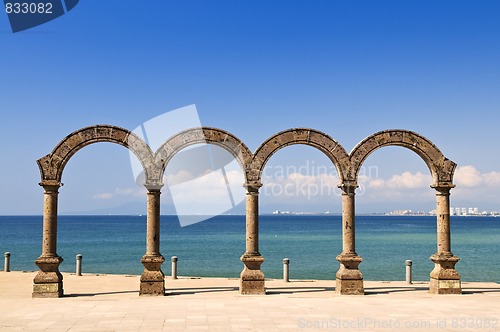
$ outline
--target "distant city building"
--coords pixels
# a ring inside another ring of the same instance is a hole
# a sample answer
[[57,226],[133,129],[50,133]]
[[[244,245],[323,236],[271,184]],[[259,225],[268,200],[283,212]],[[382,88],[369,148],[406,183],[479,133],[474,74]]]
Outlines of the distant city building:
[[[467,207],[469,208],[461,207],[450,207],[450,216],[500,216],[500,212],[494,211],[488,212],[490,211],[480,211],[478,207]],[[411,210],[396,210],[386,213],[386,215],[408,216],[423,215],[436,215],[436,210],[432,210],[426,213],[421,211],[415,212]]]
[[411,210],[395,210],[388,213],[386,213],[386,215],[403,216],[417,216],[426,215],[426,213],[422,211],[418,211],[414,212]]

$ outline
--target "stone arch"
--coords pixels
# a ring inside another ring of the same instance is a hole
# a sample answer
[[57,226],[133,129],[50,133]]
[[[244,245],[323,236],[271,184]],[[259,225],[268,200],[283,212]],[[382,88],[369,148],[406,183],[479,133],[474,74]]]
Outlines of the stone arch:
[[259,182],[264,168],[271,156],[279,150],[287,146],[298,144],[302,144],[314,147],[324,153],[332,162],[336,168],[339,178],[341,184],[345,177],[345,173],[348,168],[349,162],[349,158],[344,148],[335,140],[326,134],[320,131],[308,128],[292,128],[280,132],[274,135],[261,144],[255,153],[249,171],[249,179]]
[[157,168],[161,170],[161,175],[162,175],[168,163],[174,155],[186,147],[191,145],[204,143],[213,144],[223,148],[227,151],[237,160],[245,174],[245,181],[247,178],[247,170],[252,158],[252,154],[245,144],[238,138],[232,134],[221,129],[208,127],[201,127],[199,128],[193,128],[185,130],[169,138],[157,151],[155,155],[155,164]]
[[454,172],[456,167],[455,163],[445,157],[439,149],[428,139],[412,131],[395,129],[397,130],[389,130],[381,131],[369,136],[355,146],[349,155],[350,161],[350,166],[348,176],[351,181],[357,181],[357,177],[362,165],[368,156],[376,150],[386,146],[401,146],[413,151],[422,158],[428,167],[433,177],[433,186],[452,185]]
[[[168,163],[174,155],[183,149],[191,145],[205,143],[217,145],[230,153],[238,162],[244,172],[245,185],[248,191],[248,172],[249,166],[252,160],[252,154],[245,144],[235,136],[228,132],[220,129],[208,127],[200,127],[185,130],[169,138],[157,151],[155,155],[155,162],[156,168],[161,169],[161,174],[163,174]],[[240,292],[243,294],[256,294],[254,283],[261,282],[261,287],[258,287],[257,293],[261,293],[264,291],[263,282],[263,275],[260,270],[260,264],[253,265],[255,259],[253,257],[251,264],[246,260],[243,254],[242,260],[245,266],[240,276],[241,281],[240,286]],[[249,243],[254,243],[258,237],[258,224],[253,222],[254,220],[248,216],[249,212],[249,205],[248,200],[250,196],[247,191],[246,200],[247,211],[246,228],[246,245],[248,249]],[[251,273],[251,287],[248,286],[244,276],[248,264],[252,265],[253,269]],[[250,208],[253,213],[259,210]]]
[[[395,129],[382,131],[369,136],[359,143],[350,153],[350,166],[348,175],[354,189],[361,166],[368,156],[376,150],[386,146],[401,146],[411,150],[422,158],[430,170],[433,180],[431,187],[436,190],[437,252],[430,257],[435,266],[430,275],[430,284],[429,289],[431,293],[440,294],[461,294],[460,274],[455,269],[455,265],[460,259],[451,252],[450,215],[450,191],[453,187],[453,177],[456,166],[454,162],[446,158],[438,148],[428,139],[412,131]],[[354,226],[354,190],[352,190],[351,209],[353,213],[349,219]]]
[[240,276],[240,290],[241,294],[265,294],[265,278],[260,268],[264,260],[262,256],[259,252],[259,207],[259,189],[262,185],[261,180],[262,173],[265,166],[270,157],[279,150],[289,145],[302,144],[311,146],[323,152],[332,162],[336,168],[341,184],[344,180],[345,174],[349,164],[349,159],[347,153],[341,145],[329,136],[319,131],[308,128],[292,128],[278,133],[274,135],[261,144],[254,154],[250,165],[247,170],[248,174],[246,188],[247,188],[246,205],[246,225],[247,231],[246,250],[241,259],[245,266]]
[[[148,145],[140,138],[128,130],[119,127],[108,125],[96,125],[77,130],[66,137],[55,147],[51,153],[37,161],[41,176],[41,185],[44,189],[43,233],[42,244],[42,255],[34,261],[40,269],[34,279],[33,290],[33,297],[59,297],[63,295],[63,278],[57,267],[64,261],[57,253],[58,190],[61,185],[62,173],[70,158],[78,151],[88,145],[99,142],[107,142],[119,144],[131,150],[139,159],[144,169],[147,180],[153,175],[155,171],[152,152]],[[149,286],[152,282],[150,275],[155,273],[153,282],[157,280],[162,273],[151,272],[147,269],[163,259],[156,248],[150,239],[158,235],[155,233],[158,228],[155,223],[156,211],[148,206],[158,205],[150,196],[154,198],[159,197],[159,189],[153,188],[153,194],[149,188],[148,199],[147,246],[146,254],[142,261],[145,266],[145,272],[141,278],[141,294],[153,293],[143,285]],[[164,292],[163,287],[160,292]]]
[[160,199],[163,174],[167,164],[176,153],[188,146],[200,143],[215,144],[225,149],[236,159],[245,172],[246,202],[246,250],[241,259],[245,267],[240,276],[240,293],[245,294],[265,294],[264,275],[260,269],[263,259],[258,250],[258,198],[262,171],[270,157],[277,151],[289,145],[303,144],[315,147],[324,153],[334,164],[339,175],[342,198],[343,251],[336,259],[342,264],[336,275],[337,281],[336,292],[340,294],[363,294],[362,275],[358,268],[361,258],[355,253],[355,209],[354,198],[359,170],[366,158],[377,149],[388,145],[403,146],[417,153],[427,164],[433,177],[437,200],[438,251],[430,259],[436,264],[431,274],[430,290],[435,293],[461,293],[460,276],[454,267],[459,258],[451,254],[449,219],[449,190],[454,187],[452,181],[456,164],[444,157],[437,147],[425,138],[413,132],[404,130],[387,130],[369,136],[355,147],[349,155],[340,144],[327,135],[317,130],[305,128],[294,128],[283,131],[269,138],[252,154],[244,143],[233,135],[221,129],[206,127],[188,129],[171,137],[153,154],[150,148],[142,139],[126,129],[109,125],[96,125],[75,131],[62,140],[51,153],[38,160],[44,191],[42,254],[35,262],[40,269],[34,279],[33,297],[59,297],[63,295],[62,278],[58,268],[63,259],[57,255],[57,213],[58,193],[64,168],[71,157],[82,148],[95,142],[109,142],[118,144],[130,149],[139,159],[146,174],[147,203],[146,252],[141,261],[145,268],[141,278],[140,294],[164,295],[164,275],[160,268],[164,260],[159,251]]
[[106,142],[115,143],[123,146],[130,150],[137,156],[143,167],[147,177],[152,175],[153,171],[153,155],[151,150],[147,144],[140,138],[129,130],[120,127],[109,125],[96,125],[80,129],[68,135],[53,149],[51,153],[36,161],[40,170],[42,183],[51,183],[55,184],[61,182],[63,171],[67,163],[76,152],[88,145],[99,142]]

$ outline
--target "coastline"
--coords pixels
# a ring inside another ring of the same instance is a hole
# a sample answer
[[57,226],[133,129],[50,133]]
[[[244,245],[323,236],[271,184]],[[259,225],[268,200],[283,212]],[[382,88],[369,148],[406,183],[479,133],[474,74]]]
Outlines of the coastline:
[[140,275],[86,274],[80,277],[70,273],[63,273],[65,297],[57,299],[31,299],[32,282],[35,272],[0,272],[0,309],[4,313],[0,317],[0,329],[23,330],[80,331],[84,330],[105,331],[133,331],[138,330],[161,331],[207,330],[212,331],[281,331],[331,329],[338,331],[396,331],[405,328],[431,331],[435,330],[450,331],[479,329],[492,331],[500,328],[498,305],[500,301],[500,284],[492,282],[463,282],[463,295],[434,295],[427,292],[429,282],[416,282],[410,285],[402,281],[381,282],[377,281],[365,281],[366,296],[341,296],[334,294],[335,280],[293,280],[288,283],[278,279],[266,280],[267,296],[243,296],[238,293],[239,280],[235,278],[211,278],[181,277],[175,280],[166,277],[166,296],[154,297],[138,295]]

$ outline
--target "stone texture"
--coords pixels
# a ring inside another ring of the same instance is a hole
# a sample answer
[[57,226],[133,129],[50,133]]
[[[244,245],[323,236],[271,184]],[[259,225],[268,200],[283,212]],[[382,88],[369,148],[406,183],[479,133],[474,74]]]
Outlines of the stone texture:
[[455,264],[459,261],[458,257],[454,256],[451,254],[436,254],[431,256],[430,259],[434,262],[435,266],[430,275],[430,287],[429,292],[435,294],[462,294],[460,275],[455,269]]
[[241,257],[244,267],[240,275],[240,293],[244,295],[261,295],[265,294],[265,278],[264,274],[261,270],[261,265],[264,261],[264,259],[259,252],[259,216],[258,209],[259,189],[262,185],[258,182],[256,183],[247,183],[245,186],[247,190],[246,199],[246,249],[245,254]]
[[82,148],[90,144],[98,142],[110,142],[125,146],[131,150],[138,156],[141,163],[146,164],[146,159],[152,159],[152,155],[151,151],[146,143],[128,130],[119,127],[108,125],[95,125],[97,126],[86,127],[72,133],[63,139],[54,149],[50,154],[42,158],[37,161],[40,169],[42,180],[56,180],[60,182],[62,177],[62,173],[66,164],[73,155]]
[[165,258],[160,255],[154,256],[150,255],[146,255],[142,258],[141,262],[144,266],[144,271],[140,279],[140,286],[139,295],[154,295],[161,296],[165,295],[164,275],[161,268]]
[[64,295],[63,286],[63,277],[58,268],[63,260],[61,257],[44,257],[42,256],[35,260],[35,264],[39,267],[39,270],[33,281],[33,289],[32,298],[52,298],[61,297]]
[[371,153],[380,148],[386,146],[401,146],[409,149],[415,152],[424,160],[431,171],[435,184],[442,183],[451,182],[456,165],[452,162],[445,158],[439,149],[434,144],[424,137],[416,133],[405,130],[386,130],[374,134],[366,138],[353,149],[350,154],[351,166],[353,171],[350,175],[356,177],[364,161]]
[[244,255],[240,258],[244,265],[244,268],[240,275],[240,294],[245,295],[263,295],[266,293],[265,288],[265,277],[261,269],[261,265],[264,261],[264,258],[260,255]]
[[161,266],[165,260],[163,256],[160,253],[160,197],[161,193],[160,190],[161,186],[157,185],[150,185],[145,187],[148,189],[147,198],[147,214],[146,237],[146,252],[141,261],[144,267],[144,271],[141,277],[140,291],[139,295],[164,295],[165,291],[164,278],[164,274],[161,269]]
[[253,158],[254,161],[253,168],[259,170],[257,179],[252,178],[247,180],[259,180],[265,166],[270,157],[279,150],[289,145],[300,144],[308,145],[316,148],[323,152],[333,163],[339,174],[341,183],[345,172],[349,165],[349,158],[346,152],[339,143],[326,134],[316,130],[308,128],[293,128],[281,132],[267,139],[255,152]]
[[[235,136],[223,130],[217,128],[203,127],[201,128],[194,128],[179,133],[171,137],[160,147],[156,153],[155,162],[157,168],[164,170],[172,157],[184,148],[191,145],[203,143],[215,144],[221,147],[227,151],[237,160],[244,170],[247,170],[252,158],[252,154],[245,144]],[[161,159],[157,157],[161,155]]]
[[340,267],[336,274],[336,293],[340,295],[364,295],[363,276],[361,272],[358,267],[362,261],[361,257],[354,253],[355,254],[342,254],[336,257],[337,261],[340,263]]
[[341,279],[337,278],[336,280],[336,284],[335,293],[339,295],[365,295],[364,291],[363,280],[355,279]]

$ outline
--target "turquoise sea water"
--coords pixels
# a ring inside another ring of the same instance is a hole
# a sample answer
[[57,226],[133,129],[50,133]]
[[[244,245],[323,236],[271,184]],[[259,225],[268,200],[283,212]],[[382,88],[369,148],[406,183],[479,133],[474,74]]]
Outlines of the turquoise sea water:
[[[339,266],[335,258],[342,251],[341,216],[264,215],[260,219],[260,252],[266,258],[262,268],[267,278],[280,278],[282,274],[282,259],[287,256],[290,260],[290,273],[292,279],[334,279]],[[58,254],[65,259],[59,269],[64,272],[75,272],[75,254],[83,254],[83,272],[126,274],[141,274],[143,269],[140,260],[145,251],[146,216],[59,216],[58,239]],[[412,259],[414,280],[428,280],[433,264],[428,257],[436,252],[436,217],[412,217],[358,216],[356,220],[356,251],[363,259],[360,268],[366,280],[405,280],[405,259]],[[190,276],[205,276],[238,277],[243,265],[239,259],[245,248],[245,216],[218,216],[204,222],[181,228],[175,216],[161,216],[161,253],[167,259],[162,268],[165,274],[170,274],[170,257],[176,255],[179,259],[179,275]],[[452,252],[461,258],[456,267],[461,274],[463,281],[487,281],[500,282],[500,218],[488,217],[452,217]],[[42,216],[0,216],[0,253],[11,251],[11,270],[37,270],[33,261],[41,254]]]

